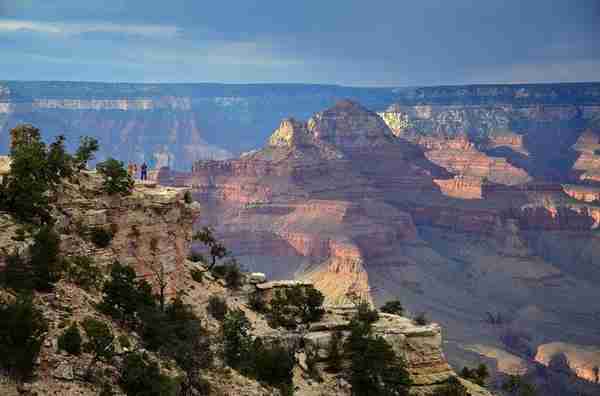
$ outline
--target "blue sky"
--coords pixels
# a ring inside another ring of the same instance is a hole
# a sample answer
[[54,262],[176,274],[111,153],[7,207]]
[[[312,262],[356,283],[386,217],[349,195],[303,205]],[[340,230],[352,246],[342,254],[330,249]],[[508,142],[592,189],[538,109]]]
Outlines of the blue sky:
[[281,82],[329,83],[358,86],[400,86],[479,83],[585,81],[600,81],[600,0],[554,1],[524,0],[422,0],[418,1],[386,0],[322,0],[318,1],[226,0],[209,1],[193,0],[0,0],[0,80],[74,80],[152,82],[228,82],[232,83]]

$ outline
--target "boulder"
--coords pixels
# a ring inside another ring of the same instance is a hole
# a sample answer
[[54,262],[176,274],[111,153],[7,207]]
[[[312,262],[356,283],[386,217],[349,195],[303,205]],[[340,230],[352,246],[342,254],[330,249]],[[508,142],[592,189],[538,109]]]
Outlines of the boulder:
[[258,272],[252,272],[248,277],[248,282],[252,284],[266,283],[266,276],[264,273]]

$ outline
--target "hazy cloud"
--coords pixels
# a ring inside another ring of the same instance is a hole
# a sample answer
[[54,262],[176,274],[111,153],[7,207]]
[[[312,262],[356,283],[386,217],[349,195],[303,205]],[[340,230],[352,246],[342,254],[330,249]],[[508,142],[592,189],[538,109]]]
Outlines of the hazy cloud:
[[10,64],[29,64],[25,67],[10,67],[7,57],[0,58],[0,79],[83,79],[117,81],[319,82],[352,85],[411,85],[480,82],[600,80],[600,70],[596,66],[600,60],[600,1],[505,0],[500,2],[423,0],[418,2],[344,0],[287,2],[271,0],[250,1],[222,0],[217,2],[136,0],[88,1],[60,0],[0,0],[0,52],[11,55]]

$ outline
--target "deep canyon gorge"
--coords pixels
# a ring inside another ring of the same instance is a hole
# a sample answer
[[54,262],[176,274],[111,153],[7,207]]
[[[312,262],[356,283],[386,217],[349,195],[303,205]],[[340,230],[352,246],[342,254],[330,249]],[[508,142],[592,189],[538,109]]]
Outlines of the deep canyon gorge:
[[[298,85],[192,85],[0,82],[0,153],[8,147],[8,130],[18,123],[33,123],[49,137],[64,132],[75,143],[80,133],[95,136],[101,141],[100,158],[111,156],[127,161],[150,161],[157,170],[151,175],[162,185],[190,188],[201,209],[195,227],[210,225],[247,270],[265,272],[270,279],[294,278],[311,281],[324,293],[328,304],[348,304],[348,295],[357,295],[376,304],[398,297],[413,314],[421,312],[444,327],[444,352],[455,367],[483,361],[504,374],[521,374],[549,364],[555,354],[564,354],[577,377],[597,384],[600,361],[600,204],[600,83],[406,88],[396,89]],[[111,211],[97,216],[119,216]]]

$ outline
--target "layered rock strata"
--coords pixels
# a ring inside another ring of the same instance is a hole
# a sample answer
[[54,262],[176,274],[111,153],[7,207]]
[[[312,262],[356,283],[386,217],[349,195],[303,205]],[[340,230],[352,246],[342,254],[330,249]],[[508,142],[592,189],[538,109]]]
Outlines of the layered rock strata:
[[[392,347],[395,353],[404,360],[412,382],[410,389],[410,395],[427,396],[432,395],[445,384],[448,379],[456,374],[447,361],[442,349],[442,328],[437,324],[418,325],[408,318],[379,312],[379,319],[372,326],[374,336],[384,338]],[[325,370],[328,362],[329,347],[334,332],[341,332],[342,340],[350,334],[350,319],[356,312],[355,305],[330,305],[325,307],[325,313],[321,320],[311,324],[302,332],[281,333],[281,330],[261,329],[255,334],[273,342],[282,342],[286,344],[292,344],[297,347],[301,365],[308,355],[314,356],[314,364],[320,370]],[[250,293],[255,292],[267,300],[276,289],[284,292],[291,287],[306,286],[311,283],[288,281],[271,281],[256,284]],[[488,391],[468,382],[463,382],[472,396],[491,395]],[[349,363],[346,359],[341,365],[345,368]]]
[[[81,255],[91,257],[102,267],[107,267],[115,261],[132,266],[138,275],[146,277],[151,283],[155,283],[156,272],[163,270],[169,280],[169,294],[178,290],[183,265],[191,247],[193,223],[200,213],[198,204],[186,204],[183,199],[184,189],[157,186],[152,184],[137,184],[131,195],[124,197],[118,195],[108,196],[101,192],[101,177],[93,172],[84,172],[78,178],[78,184],[65,183],[61,191],[57,192],[54,204],[57,230],[61,233],[61,251],[66,255]],[[7,216],[2,225],[3,230],[0,245],[10,252],[14,249],[23,249],[27,244],[13,240],[17,228]],[[99,248],[90,241],[89,236],[92,231],[99,228],[112,233],[110,245],[105,248]]]
[[[285,119],[263,149],[247,153],[234,161],[198,161],[190,173],[176,173],[172,179],[191,188],[205,212],[197,226],[212,225],[246,268],[267,273],[271,278],[308,280],[325,293],[327,303],[346,303],[356,296],[377,304],[398,296],[411,312],[427,311],[448,330],[450,355],[461,367],[467,363],[453,356],[472,356],[470,344],[484,345],[484,349],[507,350],[505,343],[518,339],[519,351],[535,350],[538,344],[559,340],[566,333],[578,338],[582,344],[592,345],[600,341],[594,332],[595,314],[576,302],[600,298],[594,283],[597,253],[600,247],[594,232],[598,226],[598,212],[593,204],[575,200],[566,193],[562,183],[526,175],[507,158],[493,161],[482,143],[465,136],[412,140],[403,135],[398,138],[379,116],[355,103],[343,102],[310,118],[307,122]],[[520,312],[506,319],[506,327],[480,326],[488,312]],[[444,156],[444,150],[468,153],[475,166],[458,157]],[[509,146],[520,144],[513,135],[494,144]],[[484,170],[496,180],[486,180]],[[540,155],[536,150],[529,157]]]

